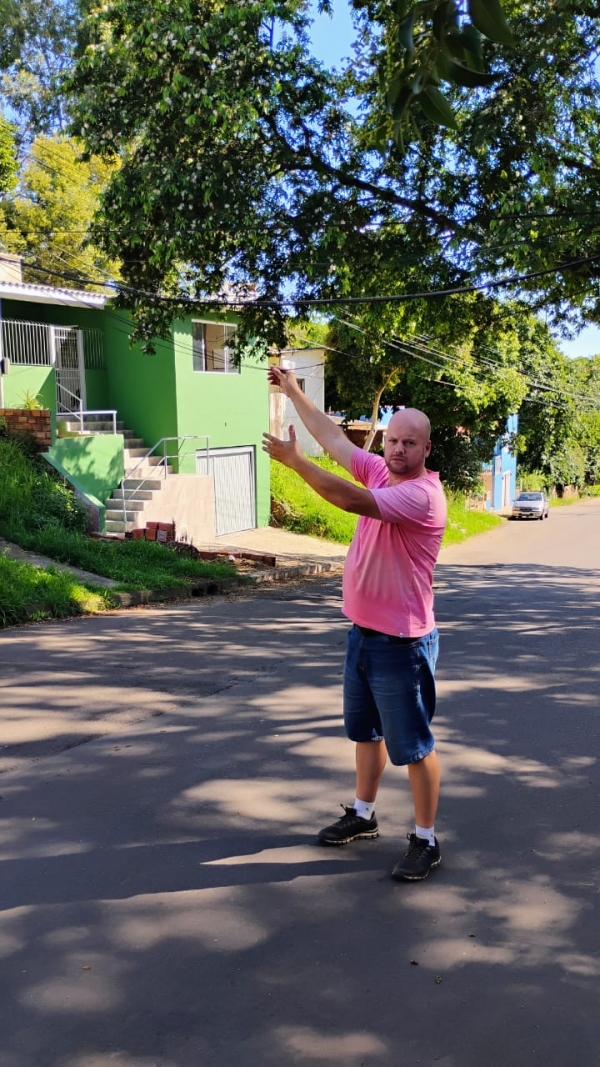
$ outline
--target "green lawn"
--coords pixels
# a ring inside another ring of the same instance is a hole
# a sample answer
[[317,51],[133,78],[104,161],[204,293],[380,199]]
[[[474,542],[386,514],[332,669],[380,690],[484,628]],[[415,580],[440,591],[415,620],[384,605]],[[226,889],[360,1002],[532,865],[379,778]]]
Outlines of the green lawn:
[[25,622],[99,612],[113,606],[114,600],[108,590],[85,586],[71,576],[54,569],[43,569],[10,559],[0,551],[0,628]]
[[[203,580],[235,576],[235,568],[227,562],[217,563],[185,558],[159,544],[143,541],[98,541],[85,535],[86,517],[69,486],[29,449],[8,436],[2,435],[0,426],[0,536],[24,548],[59,561],[117,581],[116,589],[131,592],[147,590],[157,593],[184,592],[192,584]],[[0,627],[35,618],[61,617],[103,610],[116,602],[111,593],[80,582],[57,571],[45,570],[15,562],[0,553]]]

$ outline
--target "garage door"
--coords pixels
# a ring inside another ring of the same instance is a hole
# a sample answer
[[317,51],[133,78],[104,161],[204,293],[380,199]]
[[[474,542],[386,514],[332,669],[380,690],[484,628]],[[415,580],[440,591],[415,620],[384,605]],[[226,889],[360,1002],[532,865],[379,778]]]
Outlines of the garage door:
[[197,472],[201,474],[212,474],[214,482],[215,504],[215,533],[221,535],[256,528],[255,475],[255,453],[253,445],[219,449],[202,450],[197,452]]

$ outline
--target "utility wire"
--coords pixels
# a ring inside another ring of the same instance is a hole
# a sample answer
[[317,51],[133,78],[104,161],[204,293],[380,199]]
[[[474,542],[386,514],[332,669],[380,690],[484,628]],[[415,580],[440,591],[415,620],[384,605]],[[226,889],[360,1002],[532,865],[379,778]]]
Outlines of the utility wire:
[[213,297],[192,298],[184,295],[174,297],[144,290],[117,281],[104,281],[66,272],[50,271],[38,265],[37,270],[84,284],[101,286],[159,303],[195,307],[241,309],[249,307],[271,310],[300,307],[394,304],[458,295],[515,285],[521,282],[571,269],[600,260],[600,252],[592,255],[561,263],[545,269],[513,275],[469,286],[459,286],[436,290],[426,290],[421,292],[353,297],[331,297],[321,298],[299,297],[284,299],[221,299]]

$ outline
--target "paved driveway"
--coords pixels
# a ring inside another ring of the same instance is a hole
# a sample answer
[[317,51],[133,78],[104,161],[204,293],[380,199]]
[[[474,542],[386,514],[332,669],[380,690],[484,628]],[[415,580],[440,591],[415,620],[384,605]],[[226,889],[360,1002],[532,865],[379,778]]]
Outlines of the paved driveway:
[[352,797],[352,752],[340,736],[340,668],[345,636],[338,579],[322,579],[242,596],[7,631],[0,638],[2,721],[0,939],[0,1067],[461,1067],[559,1067],[597,1064],[599,951],[600,834],[598,753],[600,505],[586,505],[553,512],[549,523],[505,526],[467,546],[445,551],[438,572],[438,613],[443,636],[437,733],[444,766],[444,798],[438,823],[444,862],[427,882],[415,886],[394,884],[387,876],[409,826],[410,806],[403,772],[389,769],[377,804],[382,838],[337,851],[315,847],[313,833]]

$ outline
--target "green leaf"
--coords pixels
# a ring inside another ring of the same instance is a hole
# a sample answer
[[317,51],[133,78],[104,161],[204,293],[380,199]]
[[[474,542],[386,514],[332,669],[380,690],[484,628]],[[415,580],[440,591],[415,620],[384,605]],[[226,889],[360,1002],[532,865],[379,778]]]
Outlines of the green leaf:
[[480,34],[474,25],[471,24],[464,27],[461,31],[460,36],[466,50],[479,60],[483,58],[483,53]]
[[417,8],[415,6],[406,17],[402,19],[397,28],[397,34],[399,42],[405,49],[411,53],[415,51],[415,47],[413,37],[413,31]]
[[435,38],[441,43],[445,35],[448,31],[448,25],[457,26],[457,20],[456,16],[457,10],[454,0],[445,0],[435,8],[432,20],[432,31]]
[[391,109],[392,117],[396,120],[401,118],[404,113],[413,94],[412,88],[405,85],[397,96]]
[[453,128],[457,128],[455,115],[451,107],[441,92],[432,86],[428,86],[418,97],[418,101],[426,116],[437,125]]
[[483,72],[473,70],[452,59],[448,59],[446,65],[446,72],[444,76],[455,84],[463,87],[474,88],[481,88],[490,86],[498,79],[499,75]]
[[442,46],[445,51],[449,53],[457,59],[464,62],[466,58],[465,48],[461,34],[455,33],[448,33],[444,39]]
[[472,22],[479,31],[491,40],[498,43],[509,45],[514,45],[514,38],[511,30],[507,23],[499,0],[468,0],[468,11]]
[[403,153],[405,149],[404,130],[405,132],[405,120],[399,120],[393,123],[392,138],[399,151]]

